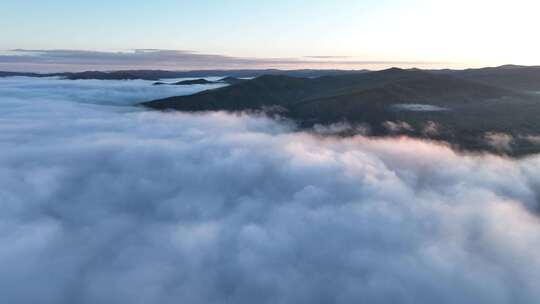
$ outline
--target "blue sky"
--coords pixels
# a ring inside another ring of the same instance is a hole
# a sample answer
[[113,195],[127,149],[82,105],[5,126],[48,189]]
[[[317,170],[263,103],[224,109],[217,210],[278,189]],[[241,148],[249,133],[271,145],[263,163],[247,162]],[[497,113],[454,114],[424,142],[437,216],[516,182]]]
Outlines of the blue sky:
[[129,1],[125,0],[107,1],[76,1],[62,0],[42,1],[20,0],[14,1],[8,0],[2,11],[10,12],[0,20],[4,32],[2,42],[4,48],[35,48],[118,49],[152,48],[171,49],[194,49],[205,52],[234,53],[256,53],[260,55],[275,54],[279,56],[305,52],[309,46],[326,49],[331,47],[317,44],[318,39],[330,39],[333,35],[341,36],[339,29],[345,30],[359,25],[365,16],[380,8],[385,1],[283,1],[211,1],[207,0],[189,1],[160,0],[154,1]]
[[337,56],[331,60],[338,62],[346,57],[348,61],[359,61],[355,68],[372,67],[365,61],[402,63],[406,62],[448,66],[473,66],[511,63],[522,64],[540,64],[537,54],[540,50],[540,45],[535,39],[537,24],[534,16],[540,7],[535,1],[527,0],[506,1],[385,0],[378,1],[330,0],[223,1],[213,0],[184,1],[164,0],[143,1],[111,0],[76,1],[60,0],[0,0],[2,4],[0,23],[2,30],[0,50],[23,49],[54,50],[128,51],[138,49],[186,50],[199,53],[247,58],[303,58],[307,56]]

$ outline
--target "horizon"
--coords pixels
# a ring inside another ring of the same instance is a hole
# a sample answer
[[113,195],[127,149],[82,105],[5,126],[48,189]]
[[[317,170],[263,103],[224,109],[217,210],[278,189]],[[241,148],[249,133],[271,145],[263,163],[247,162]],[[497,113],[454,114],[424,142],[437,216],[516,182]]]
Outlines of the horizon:
[[15,73],[23,73],[47,75],[48,74],[62,74],[92,72],[110,73],[119,72],[142,71],[182,72],[207,72],[248,71],[282,71],[286,72],[299,71],[331,71],[354,72],[374,72],[394,69],[411,70],[441,71],[448,70],[461,71],[459,70],[490,69],[496,69],[509,67],[516,68],[535,68],[540,67],[540,65],[523,65],[509,63],[505,64],[488,66],[466,67],[459,68],[455,67],[447,67],[443,66],[435,68],[423,68],[416,66],[405,67],[395,66],[387,66],[373,69],[367,68],[358,69],[336,68],[329,67],[327,68],[315,68],[311,67],[303,68],[272,68],[258,67],[246,68],[212,68],[190,69],[177,69],[155,68],[133,68],[109,69],[83,69],[85,68],[70,70],[58,70],[54,69],[50,71],[24,69],[26,68],[7,70],[9,69],[0,69],[0,72]]
[[308,56],[297,58],[276,58],[234,57],[225,55],[203,54],[180,50],[162,50],[154,49],[150,50],[108,51],[69,50],[63,49],[38,50],[14,49],[0,51],[0,70],[16,72],[51,73],[68,72],[99,71],[146,70],[186,71],[211,70],[314,70],[381,70],[392,68],[414,69],[412,68],[427,69],[472,68],[481,66],[463,66],[442,62],[367,60],[359,58],[348,57],[347,60],[332,58],[320,57],[312,58]]

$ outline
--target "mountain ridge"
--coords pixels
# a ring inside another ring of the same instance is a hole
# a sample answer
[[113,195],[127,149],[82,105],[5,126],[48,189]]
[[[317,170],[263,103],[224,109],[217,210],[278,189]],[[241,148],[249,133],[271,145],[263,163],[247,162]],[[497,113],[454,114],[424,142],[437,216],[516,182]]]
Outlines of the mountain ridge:
[[[0,77],[20,76],[35,77],[60,77],[73,80],[88,79],[118,80],[139,79],[157,81],[162,79],[185,78],[224,77],[249,78],[265,75],[285,75],[293,77],[314,78],[329,76],[337,76],[360,75],[376,71],[362,70],[312,69],[289,70],[269,69],[217,70],[171,71],[163,70],[134,70],[100,71],[69,72],[53,73],[15,72],[0,71]],[[540,66],[523,66],[507,64],[502,66],[457,70],[453,69],[421,70],[413,68],[407,70],[414,71],[422,71],[435,74],[443,74],[505,88],[519,90],[540,91]]]
[[[371,130],[371,135],[382,136],[401,134],[426,138],[425,127],[430,124],[439,126],[437,132],[431,132],[429,138],[448,142],[464,149],[483,150],[494,150],[483,138],[489,133],[507,133],[519,139],[524,134],[540,134],[540,96],[458,77],[450,74],[392,68],[385,70],[360,74],[327,76],[315,78],[301,78],[282,75],[265,75],[236,84],[191,95],[170,97],[141,103],[145,107],[160,110],[175,110],[192,112],[207,111],[250,111],[277,112],[281,116],[291,119],[302,129],[310,129],[317,125],[329,125],[343,123],[355,125],[368,124]],[[522,151],[540,151],[540,147],[522,141],[514,151],[504,151],[518,154]],[[406,126],[397,132],[388,126]]]

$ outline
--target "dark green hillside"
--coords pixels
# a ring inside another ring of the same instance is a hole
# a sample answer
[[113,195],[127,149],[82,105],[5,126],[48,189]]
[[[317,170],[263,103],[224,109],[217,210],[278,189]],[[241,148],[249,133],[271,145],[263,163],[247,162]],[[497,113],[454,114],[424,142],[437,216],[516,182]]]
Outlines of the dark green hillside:
[[311,121],[316,121],[327,123],[339,120],[358,121],[377,123],[381,121],[396,118],[396,113],[392,109],[393,104],[425,104],[452,108],[459,105],[477,103],[505,96],[520,96],[517,93],[510,91],[446,76],[430,75],[414,76],[410,78],[400,79],[380,85],[374,85],[367,89],[354,89],[350,88],[350,92],[322,98],[317,98],[297,103],[292,108],[294,116]]
[[465,79],[484,83],[490,85],[502,87],[515,90],[536,91],[540,91],[540,67],[536,66],[527,66],[505,65],[505,66],[485,68],[448,71],[444,72],[444,73]]
[[418,103],[435,104],[478,102],[483,100],[505,96],[519,96],[520,94],[507,90],[443,75],[435,75],[415,70],[390,69],[381,71],[355,75],[349,75],[314,78],[316,79],[266,75],[226,87],[202,92],[194,95],[173,97],[144,103],[145,106],[157,109],[174,109],[184,111],[204,111],[219,110],[238,111],[278,105],[286,108],[294,117],[316,119],[324,116],[323,122],[339,119],[354,119],[363,106],[382,107],[397,103]]
[[[328,76],[316,78],[301,78],[278,75],[267,75],[237,83],[227,87],[205,91],[194,95],[173,97],[142,103],[147,107],[163,110],[169,109],[183,111],[233,111],[279,109],[282,116],[295,120],[301,128],[310,128],[316,124],[331,124],[345,121],[352,124],[370,124],[372,135],[404,134],[447,141],[461,148],[476,150],[493,150],[500,153],[525,154],[540,151],[540,147],[523,139],[529,134],[540,134],[540,96],[469,80],[446,73],[433,73],[417,70],[394,69],[351,75]],[[485,138],[485,134],[504,133],[512,137],[512,150],[495,148]],[[388,127],[393,122],[407,126],[397,131]],[[426,132],[426,126],[437,126],[435,131]]]

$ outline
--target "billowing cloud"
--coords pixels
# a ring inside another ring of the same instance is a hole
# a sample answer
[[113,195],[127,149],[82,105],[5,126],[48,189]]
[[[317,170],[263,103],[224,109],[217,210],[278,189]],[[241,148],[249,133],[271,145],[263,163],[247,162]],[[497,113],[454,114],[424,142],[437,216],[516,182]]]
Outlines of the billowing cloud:
[[371,133],[371,129],[370,125],[366,123],[364,124],[352,124],[348,122],[338,122],[340,123],[335,123],[328,125],[317,124],[313,127],[313,131],[318,134],[327,136],[330,135],[368,135]]
[[487,144],[493,148],[499,151],[504,152],[509,152],[512,150],[512,146],[511,146],[514,140],[513,136],[509,134],[503,133],[491,132],[489,132],[485,134],[484,138]]
[[532,144],[536,145],[540,145],[540,135],[521,135],[520,138],[521,139],[525,140]]
[[250,58],[200,53],[183,50],[169,50],[143,49],[120,52],[73,50],[30,50],[18,49],[0,53],[0,70],[16,71],[55,72],[93,70],[147,69],[182,70],[221,69],[261,69],[272,68],[291,69],[314,68],[346,68],[351,69],[378,66],[426,66],[440,64],[440,62],[406,61],[362,60],[357,58],[326,56],[310,56],[302,58]]
[[325,138],[295,131],[289,126],[263,117],[220,113],[194,114],[152,112],[125,105],[168,93],[145,82],[74,81],[43,79],[6,78],[0,80],[0,282],[0,296],[8,303],[349,303],[536,303],[540,295],[540,222],[537,214],[540,183],[540,157],[516,160],[487,155],[472,156],[457,153],[446,146],[411,139]]
[[431,137],[432,136],[438,136],[439,134],[440,126],[441,125],[436,122],[432,121],[427,121],[423,126],[422,130],[422,134],[425,136]]
[[411,125],[406,122],[400,121],[385,121],[382,125],[388,132],[393,133],[409,132],[414,131],[414,129]]

